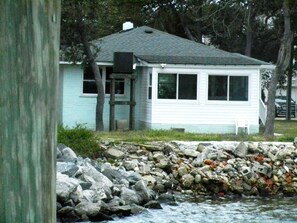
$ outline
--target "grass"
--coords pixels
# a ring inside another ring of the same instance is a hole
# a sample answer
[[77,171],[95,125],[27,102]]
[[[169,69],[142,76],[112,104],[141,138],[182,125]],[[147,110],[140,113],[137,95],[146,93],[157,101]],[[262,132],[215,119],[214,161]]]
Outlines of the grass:
[[125,142],[129,141],[130,142],[142,143],[152,141],[170,141],[174,140],[193,141],[268,141],[266,140],[273,141],[292,142],[297,135],[297,121],[293,121],[275,120],[275,132],[282,135],[276,136],[272,139],[268,139],[264,137],[262,133],[250,135],[242,134],[237,135],[233,134],[208,134],[184,133],[175,131],[163,130],[153,130],[131,131],[127,131],[123,132],[119,131],[111,132],[103,132],[97,133],[97,137],[98,137],[102,140],[111,140],[117,142],[123,141]]
[[71,148],[78,154],[81,156],[86,157],[95,158],[99,156],[101,154],[102,150],[100,147],[98,140],[94,132],[86,128],[82,125],[78,125],[74,128],[70,128],[62,126],[58,126],[58,143],[62,143]]
[[280,136],[276,136],[274,140],[275,141],[288,142],[292,142],[297,135],[297,121],[295,120],[289,120],[291,121],[283,120],[276,120],[275,123],[275,133],[281,134]]
[[156,141],[171,141],[175,140],[186,141],[269,141],[292,142],[297,135],[297,121],[275,120],[275,132],[279,134],[272,139],[266,139],[261,132],[253,135],[241,134],[237,135],[233,134],[207,134],[185,133],[176,131],[162,130],[153,130],[131,131],[100,132],[96,133],[86,128],[82,125],[78,125],[74,128],[71,129],[67,127],[59,126],[58,131],[58,143],[63,143],[71,148],[79,155],[83,157],[98,158],[102,152],[99,141],[110,141],[115,143],[124,142],[142,143]]

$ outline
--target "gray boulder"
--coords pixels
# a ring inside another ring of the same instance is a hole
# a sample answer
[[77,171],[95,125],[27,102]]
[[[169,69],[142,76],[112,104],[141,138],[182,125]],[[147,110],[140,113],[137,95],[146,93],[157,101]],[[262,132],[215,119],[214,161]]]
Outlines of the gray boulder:
[[135,183],[137,184],[134,185],[134,189],[136,192],[139,198],[140,203],[146,203],[151,200],[154,196],[154,194],[152,190],[151,190],[147,187],[147,183],[143,180],[141,180]]
[[105,156],[108,158],[116,159],[120,159],[124,157],[125,153],[117,149],[113,148],[110,148],[105,152]]
[[135,204],[139,204],[140,202],[139,203],[139,198],[136,192],[135,191],[125,187],[124,186],[121,190],[121,193],[120,198],[124,201],[126,205]]
[[98,214],[101,208],[100,204],[102,203],[100,202],[94,203],[86,201],[81,201],[75,208],[75,212],[80,216],[86,215],[89,216],[94,216]]
[[234,149],[233,154],[238,157],[243,158],[245,158],[247,154],[248,150],[248,148],[244,142],[240,142],[238,146]]
[[74,164],[76,163],[70,162],[57,162],[57,172],[61,172],[60,173],[68,175],[70,177],[74,176],[76,172],[77,172],[79,168]]
[[77,155],[75,153],[71,148],[67,147],[66,147],[60,152],[62,153],[62,157],[61,158],[65,161],[72,161],[76,159],[77,159]]
[[71,193],[75,191],[77,187],[80,187],[80,180],[73,178],[71,178],[65,174],[57,173],[56,182],[56,192],[58,200],[64,201],[64,202],[69,199]]

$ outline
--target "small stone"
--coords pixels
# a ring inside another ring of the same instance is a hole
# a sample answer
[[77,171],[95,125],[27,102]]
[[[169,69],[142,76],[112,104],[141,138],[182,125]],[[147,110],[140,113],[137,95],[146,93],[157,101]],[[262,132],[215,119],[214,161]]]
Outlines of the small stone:
[[134,169],[138,168],[138,164],[139,164],[138,160],[134,159],[129,161],[127,160],[125,160],[123,164],[123,165],[126,169],[127,170],[136,170]]
[[293,144],[295,147],[296,149],[297,147],[297,137],[295,137],[293,143]]
[[267,156],[268,154],[268,156],[271,160],[271,161],[275,162],[277,158],[277,157],[270,152],[268,152]]
[[245,182],[243,182],[243,188],[246,190],[250,191],[252,188],[253,187]]
[[66,161],[72,161],[76,159],[77,157],[77,156],[73,150],[71,148],[67,147],[65,148],[61,151],[62,155],[62,159]]
[[283,166],[283,167],[287,173],[288,172],[290,171],[288,167],[287,166]]
[[147,155],[148,151],[144,150],[140,150],[142,149],[138,150],[137,149],[136,153],[138,156],[142,156]]
[[90,216],[98,214],[101,208],[100,206],[100,202],[96,203],[89,202],[85,201],[81,201],[75,208],[75,212],[80,216],[85,215],[90,215]]
[[197,147],[197,151],[202,152],[205,150],[205,146],[204,145],[200,143]]
[[217,160],[218,158],[218,153],[216,152],[209,152],[211,153],[207,154],[207,158],[211,160]]
[[186,167],[184,166],[180,166],[178,169],[178,173],[180,177],[181,175],[181,177],[189,173],[188,172],[188,171]]
[[240,144],[235,148],[233,152],[234,154],[235,155],[241,158],[242,158],[246,157],[248,150],[248,148],[244,142],[240,142],[242,143],[238,143]]
[[156,167],[161,168],[159,169],[163,169],[167,167],[168,165],[168,161],[165,159],[160,160],[157,164],[156,162]]
[[159,162],[161,160],[165,159],[165,157],[163,153],[159,152],[158,152],[154,154],[153,157],[154,161]]
[[185,175],[181,178],[182,184],[185,188],[190,188],[194,180],[194,178],[191,174],[187,174]]
[[109,148],[109,149],[105,151],[105,155],[107,158],[116,159],[120,159],[124,157],[125,153],[117,149],[113,148]]
[[192,149],[186,149],[184,150],[183,151],[184,155],[190,157],[197,157],[198,155],[200,153]]
[[276,182],[280,181],[279,180],[279,179],[275,174],[273,177],[273,181]]
[[201,182],[202,180],[202,179],[201,175],[197,174],[195,177],[194,181],[196,182],[194,183],[198,183],[197,184]]
[[161,204],[157,201],[150,201],[144,205],[145,208],[156,209],[162,209]]

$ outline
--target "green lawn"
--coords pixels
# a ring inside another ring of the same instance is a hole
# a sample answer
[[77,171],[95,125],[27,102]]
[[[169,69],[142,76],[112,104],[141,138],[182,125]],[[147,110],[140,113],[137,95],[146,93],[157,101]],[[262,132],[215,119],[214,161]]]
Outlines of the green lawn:
[[125,141],[141,143],[149,141],[169,141],[173,140],[194,141],[268,141],[266,140],[273,141],[292,142],[297,135],[297,121],[275,120],[275,133],[282,134],[277,136],[272,139],[268,139],[263,137],[262,133],[253,135],[239,134],[241,135],[229,134],[205,134],[185,133],[172,131],[162,130],[156,130],[134,131],[128,131],[120,132],[122,131],[108,132],[101,132],[97,134],[97,137],[104,140]]
[[275,123],[275,130],[274,132],[278,134],[283,134],[280,136],[276,136],[274,140],[275,141],[293,141],[296,136],[297,138],[297,121],[295,120],[288,121],[284,120],[276,120]]

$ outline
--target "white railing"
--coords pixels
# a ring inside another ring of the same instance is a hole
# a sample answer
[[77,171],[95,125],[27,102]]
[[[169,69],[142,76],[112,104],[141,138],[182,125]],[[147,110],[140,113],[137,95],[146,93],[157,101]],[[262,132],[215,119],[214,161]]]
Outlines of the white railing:
[[264,102],[260,99],[259,100],[259,111],[260,109],[259,113],[260,119],[263,124],[264,126],[266,122],[267,112],[267,107]]

